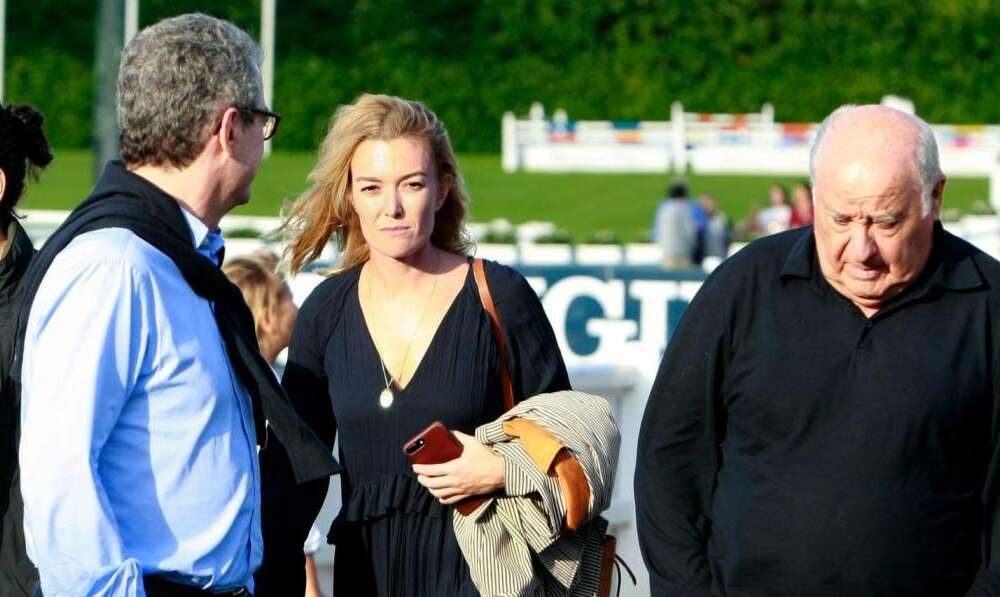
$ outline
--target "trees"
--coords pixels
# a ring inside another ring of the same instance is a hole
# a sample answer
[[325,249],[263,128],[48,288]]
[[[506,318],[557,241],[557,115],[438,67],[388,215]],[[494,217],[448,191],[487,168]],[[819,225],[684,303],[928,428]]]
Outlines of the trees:
[[[455,144],[461,151],[498,151],[500,117],[506,109],[524,113],[532,101],[567,109],[572,119],[666,119],[674,99],[695,111],[757,111],[765,100],[774,103],[779,121],[817,121],[839,104],[877,101],[886,92],[911,97],[922,115],[933,122],[1000,122],[1000,88],[996,84],[1000,50],[994,35],[1000,28],[1000,5],[990,0],[821,0],[722,0],[702,4],[661,0],[610,0],[603,2],[544,0],[278,0],[275,106],[287,119],[274,143],[278,149],[314,149],[335,107],[366,91],[393,93],[424,100],[447,122]],[[89,140],[94,4],[83,0],[37,0],[8,3],[8,99],[36,103],[46,114],[54,145],[86,146]],[[234,0],[142,0],[142,24],[186,10],[201,10],[229,19],[255,33],[259,26],[259,4]]]

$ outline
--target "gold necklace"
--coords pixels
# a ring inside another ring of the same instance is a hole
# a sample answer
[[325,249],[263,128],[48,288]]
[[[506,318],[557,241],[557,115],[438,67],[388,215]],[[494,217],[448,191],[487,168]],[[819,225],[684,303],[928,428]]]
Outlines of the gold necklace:
[[[385,364],[376,338],[376,334],[372,332],[371,337],[380,361],[380,367],[386,387],[380,392],[378,401],[380,406],[384,409],[390,408],[394,401],[394,394],[390,385],[391,374]],[[402,376],[410,348],[419,330],[425,313],[436,290],[439,274],[435,274],[431,290],[424,304],[417,321],[413,334],[407,344],[399,368],[399,374]],[[373,306],[371,290],[371,274],[367,280],[367,296],[369,305]],[[392,377],[393,382],[401,389],[400,381]],[[440,255],[437,263],[440,264]]]

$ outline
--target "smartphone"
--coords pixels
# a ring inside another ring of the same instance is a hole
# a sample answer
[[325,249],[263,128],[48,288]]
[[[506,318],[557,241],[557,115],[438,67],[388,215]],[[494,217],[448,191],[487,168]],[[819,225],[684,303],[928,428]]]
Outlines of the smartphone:
[[463,450],[462,444],[455,437],[440,421],[436,421],[405,443],[403,448],[404,452],[414,464],[437,464],[444,463],[459,457]]
[[[403,451],[414,464],[437,464],[444,463],[459,457],[463,450],[463,446],[451,432],[439,421],[435,421],[425,429],[403,444]],[[491,496],[472,496],[452,505],[463,515],[469,515]]]

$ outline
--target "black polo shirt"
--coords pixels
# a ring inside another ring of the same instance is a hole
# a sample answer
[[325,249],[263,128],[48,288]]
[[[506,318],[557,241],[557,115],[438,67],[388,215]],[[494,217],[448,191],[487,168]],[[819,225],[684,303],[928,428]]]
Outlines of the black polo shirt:
[[654,595],[925,596],[943,597],[965,595],[975,582],[976,595],[1000,595],[1000,559],[993,548],[997,534],[997,413],[1000,263],[936,225],[929,263],[910,287],[870,319],[829,285],[820,271],[811,227],[758,240],[728,260],[708,279],[687,310],[670,343],[648,401],[639,440],[635,488],[639,536]]

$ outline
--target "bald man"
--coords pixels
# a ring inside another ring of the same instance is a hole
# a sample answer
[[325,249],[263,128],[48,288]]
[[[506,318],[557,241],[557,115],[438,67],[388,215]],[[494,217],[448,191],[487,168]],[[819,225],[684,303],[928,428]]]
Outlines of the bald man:
[[927,124],[914,116],[879,106],[844,106],[822,123],[810,155],[816,225],[759,239],[720,266],[693,300],[672,338],[651,393],[640,432],[635,491],[640,542],[655,596],[925,596],[1000,595],[1000,522],[997,517],[1000,416],[1000,263],[942,229],[938,220],[945,183],[934,138]]

